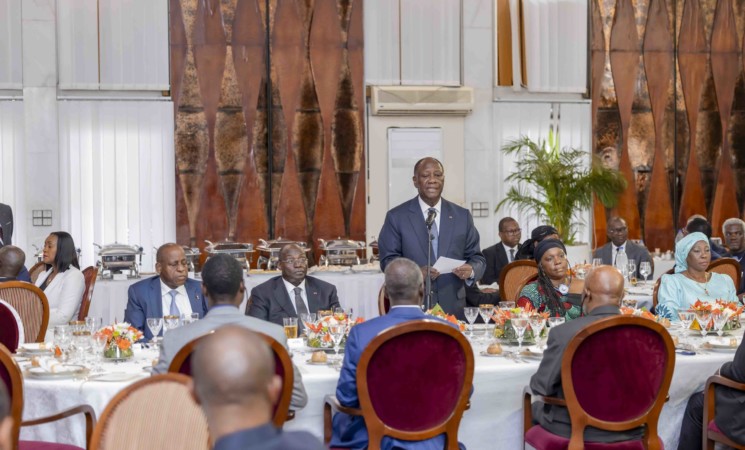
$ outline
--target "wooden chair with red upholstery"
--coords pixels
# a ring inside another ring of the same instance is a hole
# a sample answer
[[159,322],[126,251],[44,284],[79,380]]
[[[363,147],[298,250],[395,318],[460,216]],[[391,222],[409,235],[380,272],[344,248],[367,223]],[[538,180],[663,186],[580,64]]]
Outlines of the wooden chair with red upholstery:
[[94,288],[97,279],[99,268],[93,266],[89,266],[82,271],[85,281],[85,289],[81,299],[81,303],[78,315],[78,320],[84,320],[87,318],[93,294]]
[[[662,325],[645,318],[620,315],[593,322],[580,330],[568,344],[562,357],[561,376],[564,399],[534,396],[527,386],[524,391],[523,411],[524,415],[524,442],[536,449],[662,449],[662,442],[658,435],[658,419],[670,387],[675,361],[674,345],[671,337]],[[546,404],[567,407],[571,422],[571,439],[553,434],[541,426],[532,424],[531,397],[537,397]],[[598,443],[584,442],[584,430],[589,426],[613,432],[631,430],[645,425],[644,437],[638,441],[624,441],[613,443]]]
[[153,376],[135,383],[123,389],[106,406],[94,431],[90,448],[94,450],[128,450],[138,448],[169,448],[183,450],[206,450],[211,448],[207,421],[200,407],[193,399],[189,386],[190,382],[189,377],[181,374],[168,373]]
[[382,316],[388,313],[391,307],[390,303],[390,299],[388,297],[385,292],[385,283],[381,286],[378,297],[378,301],[379,315]]
[[405,440],[416,441],[429,439],[442,434],[446,434],[446,450],[458,449],[458,429],[463,413],[468,407],[474,371],[474,356],[470,345],[464,335],[453,327],[438,321],[428,320],[418,320],[397,325],[387,329],[371,340],[360,356],[357,368],[357,387],[360,405],[359,409],[341,406],[334,396],[326,396],[324,408],[324,436],[326,445],[330,441],[332,430],[332,411],[363,417],[369,435],[368,450],[379,450],[384,436]]
[[32,284],[33,282],[34,284],[41,273],[47,270],[46,265],[45,263],[40,261],[36,263],[29,269],[29,273]]
[[745,395],[745,383],[740,383],[728,378],[718,375],[714,375],[708,378],[704,392],[703,433],[703,444],[702,448],[709,450],[714,450],[715,446],[717,442],[729,447],[737,449],[745,449],[745,446],[739,444],[726,436],[714,421],[716,404],[715,388],[719,386],[728,388],[742,392],[741,396]]
[[532,260],[518,260],[510,263],[503,268],[500,274],[499,283],[499,296],[502,301],[517,301],[521,289],[527,282],[538,274],[538,268],[536,262]]
[[707,268],[707,271],[721,274],[729,276],[733,281],[735,289],[739,290],[741,279],[741,268],[737,260],[730,258],[721,258],[711,262]]
[[[269,336],[262,333],[258,333],[270,347],[275,357],[275,372],[282,380],[282,391],[274,410],[273,424],[278,427],[282,427],[285,422],[293,419],[295,415],[295,411],[289,409],[292,397],[292,393],[294,384],[294,372],[291,358],[286,348],[276,340]],[[188,343],[177,352],[168,368],[168,373],[179,373],[185,375],[191,376],[191,357],[194,350],[204,336],[201,336]]]
[[20,345],[23,341],[23,335],[22,322],[19,323],[20,318],[14,308],[5,302],[0,301],[0,344],[4,345],[11,353],[15,353]]
[[49,318],[49,305],[46,297],[43,291],[34,285],[23,281],[9,281],[0,283],[0,298],[10,304],[18,313],[22,319],[26,343],[33,342],[43,342],[47,329]]
[[22,421],[24,401],[23,394],[23,378],[19,367],[6,346],[0,345],[0,382],[4,382],[10,397],[10,414],[14,422],[12,430],[12,448],[20,450],[82,450],[78,447],[66,444],[32,441],[19,441],[20,428],[23,427],[44,424],[68,418],[77,414],[84,414],[86,423],[86,444],[90,443],[95,421],[95,413],[89,405],[80,405],[50,416],[26,421]]

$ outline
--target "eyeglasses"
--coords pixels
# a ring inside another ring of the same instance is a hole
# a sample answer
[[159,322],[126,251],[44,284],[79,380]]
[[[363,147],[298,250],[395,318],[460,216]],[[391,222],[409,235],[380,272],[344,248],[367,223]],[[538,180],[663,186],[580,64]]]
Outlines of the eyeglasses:
[[611,233],[622,233],[626,231],[627,229],[627,227],[620,227],[618,228],[611,228],[607,230]]
[[505,230],[502,232],[508,235],[515,235],[521,233],[521,228],[517,228],[518,229],[507,230]]
[[288,259],[280,261],[284,264],[292,266],[297,265],[305,265],[309,262],[307,258],[296,258],[294,259]]

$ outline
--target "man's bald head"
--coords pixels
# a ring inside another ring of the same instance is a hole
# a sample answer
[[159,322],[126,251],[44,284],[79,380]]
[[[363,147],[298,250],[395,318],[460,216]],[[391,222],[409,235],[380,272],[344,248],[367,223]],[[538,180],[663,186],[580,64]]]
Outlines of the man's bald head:
[[590,312],[597,307],[610,305],[619,306],[624,294],[624,279],[620,272],[613,266],[603,265],[592,269],[585,279],[583,306],[586,314]]
[[268,421],[272,413],[272,406],[275,402],[281,387],[281,380],[275,374],[274,357],[270,348],[258,334],[243,327],[235,326],[225,326],[204,337],[194,352],[191,363],[196,398],[203,406],[207,415],[220,408],[228,408],[265,413]]
[[392,306],[397,305],[416,305],[420,304],[423,296],[423,278],[421,270],[414,262],[406,258],[396,258],[386,266],[385,273],[385,290]]
[[25,260],[25,253],[18,247],[11,245],[7,245],[0,248],[0,277],[14,278],[18,275],[23,267]]

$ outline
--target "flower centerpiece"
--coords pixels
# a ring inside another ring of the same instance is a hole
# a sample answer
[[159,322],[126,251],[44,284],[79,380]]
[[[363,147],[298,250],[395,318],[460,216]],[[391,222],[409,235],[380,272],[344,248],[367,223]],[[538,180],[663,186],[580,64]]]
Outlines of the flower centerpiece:
[[[529,317],[537,314],[547,320],[549,316],[548,312],[539,313],[529,304],[524,307],[517,307],[509,309],[495,308],[492,314],[491,319],[495,322],[494,337],[510,341],[516,341],[517,339],[514,329],[511,325],[511,318],[525,315],[524,316]],[[532,330],[529,326],[525,331],[524,338],[524,342],[535,342],[535,338]],[[548,328],[544,327],[541,333],[541,337],[545,336]]]
[[107,343],[104,352],[104,357],[111,359],[127,359],[133,357],[133,352],[132,345],[137,341],[143,338],[143,333],[126,322],[122,322],[107,326],[97,332],[107,336]]
[[621,314],[634,316],[641,317],[652,320],[661,324],[666,328],[670,327],[671,323],[669,319],[659,316],[653,314],[645,308],[637,309],[629,307],[620,307]]
[[[735,302],[731,302],[723,299],[718,299],[713,302],[704,302],[699,299],[692,305],[690,309],[695,312],[700,311],[708,311],[712,312],[719,311],[723,312],[728,315],[728,320],[722,330],[727,331],[740,328],[741,324],[739,320],[739,317],[742,312],[744,307]],[[696,320],[694,320],[691,325],[690,329],[696,330],[700,330],[700,326]]]
[[442,319],[451,323],[455,324],[462,333],[466,330],[466,324],[462,321],[458,320],[454,315],[445,313],[441,306],[437,304],[431,309],[425,312],[427,313],[425,314]]
[[338,324],[343,324],[346,328],[345,334],[339,346],[342,349],[345,345],[346,339],[352,326],[364,322],[364,318],[358,317],[355,319],[350,319],[346,313],[341,313],[322,317],[316,323],[304,322],[308,339],[308,346],[314,348],[333,348],[333,340],[329,332],[329,327]]

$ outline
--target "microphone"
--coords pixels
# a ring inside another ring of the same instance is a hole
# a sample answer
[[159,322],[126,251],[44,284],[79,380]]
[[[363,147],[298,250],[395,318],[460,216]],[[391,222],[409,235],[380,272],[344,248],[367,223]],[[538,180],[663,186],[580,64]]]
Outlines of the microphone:
[[427,226],[427,227],[431,227],[434,222],[437,213],[435,209],[430,209],[428,213],[428,215],[425,222]]

